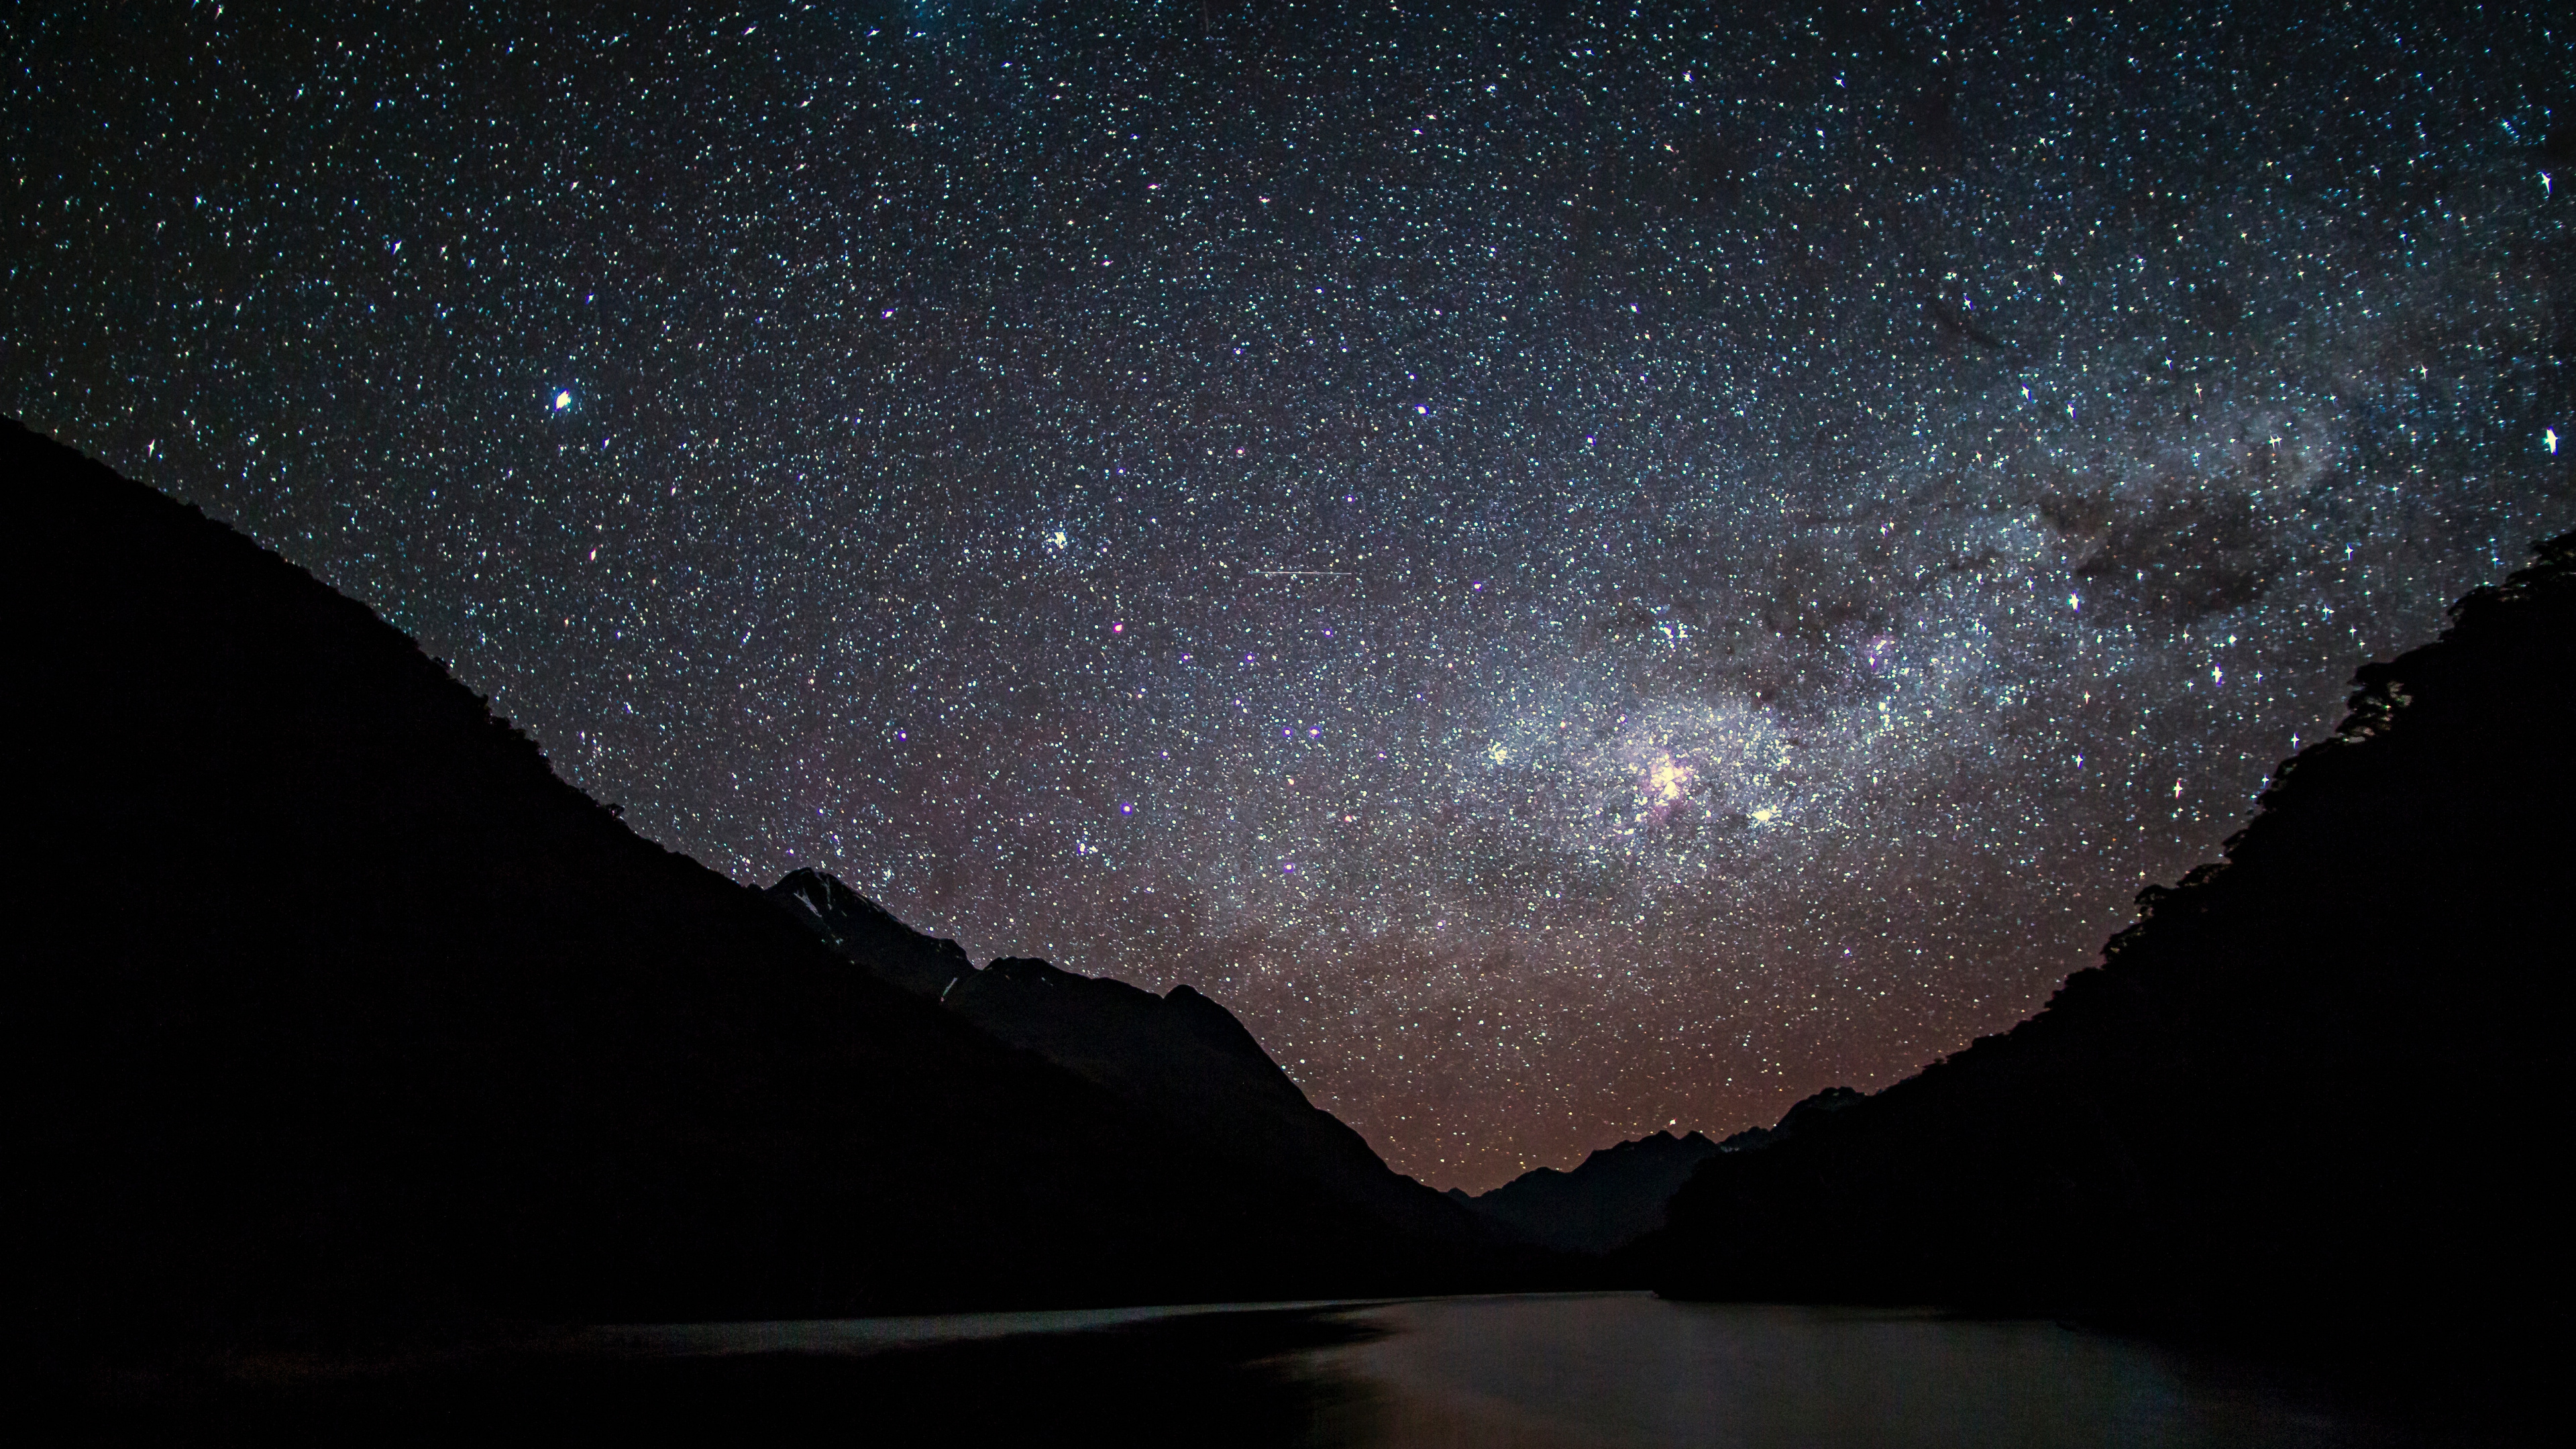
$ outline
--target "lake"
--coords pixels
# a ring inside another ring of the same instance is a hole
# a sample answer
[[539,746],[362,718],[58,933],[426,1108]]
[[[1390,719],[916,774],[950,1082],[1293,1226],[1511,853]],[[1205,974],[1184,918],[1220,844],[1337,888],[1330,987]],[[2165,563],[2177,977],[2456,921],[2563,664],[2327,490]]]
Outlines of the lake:
[[2369,1446],[2451,1442],[2300,1390],[2281,1377],[2051,1323],[1962,1319],[1921,1312],[1672,1303],[1638,1292],[1391,1301],[1231,1305],[600,1329],[536,1343],[336,1364],[318,1360],[244,1360],[222,1383],[119,1398],[104,1416],[121,1435],[154,1442],[444,1444],[468,1443],[1153,1444],[1546,1449],[1769,1449],[1773,1446]]
[[1350,1406],[1322,1437],[1343,1444],[1529,1449],[1587,1446],[1788,1449],[1792,1446],[2236,1446],[2354,1445],[2412,1443],[2411,1437],[2291,1397],[2279,1383],[2187,1360],[2144,1344],[2042,1322],[1961,1320],[1928,1313],[1675,1303],[1637,1293],[1432,1301],[1374,1308],[1354,1316],[1383,1328],[1383,1338],[1304,1353],[1300,1369],[1350,1385]]

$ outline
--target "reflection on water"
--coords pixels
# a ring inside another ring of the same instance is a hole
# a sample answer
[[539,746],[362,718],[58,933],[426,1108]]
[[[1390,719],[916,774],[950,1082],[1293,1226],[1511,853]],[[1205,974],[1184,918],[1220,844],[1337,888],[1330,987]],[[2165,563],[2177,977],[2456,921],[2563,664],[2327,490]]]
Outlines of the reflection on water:
[[1818,1446],[2373,1446],[2420,1442],[2342,1411],[2324,1411],[2255,1376],[2213,1368],[2145,1345],[2038,1323],[1957,1321],[1926,1314],[1668,1303],[1641,1293],[1232,1306],[635,1328],[359,1359],[264,1361],[94,1396],[82,1405],[97,1439],[159,1444],[540,1444],[1183,1445],[1512,1449]]
[[768,1354],[855,1355],[885,1350],[934,1347],[1032,1335],[1055,1335],[1137,1327],[1208,1315],[1257,1315],[1274,1317],[1323,1310],[1342,1310],[1397,1300],[1313,1300],[1298,1302],[1197,1304],[1086,1309],[1001,1311],[844,1319],[618,1325],[589,1329],[582,1335],[581,1346],[608,1352],[668,1356]]
[[1919,1313],[1671,1303],[1638,1293],[1428,1301],[1372,1308],[1348,1315],[1384,1331],[1381,1338],[1297,1355],[1298,1370],[1347,1387],[1314,1427],[1317,1444],[1549,1449],[1565,1446],[1693,1446],[1697,1449],[1766,1449],[1770,1446],[2335,1446],[2412,1443],[2397,1432],[2295,1403],[2258,1379],[2201,1366],[2141,1344],[2041,1323],[1966,1321]]

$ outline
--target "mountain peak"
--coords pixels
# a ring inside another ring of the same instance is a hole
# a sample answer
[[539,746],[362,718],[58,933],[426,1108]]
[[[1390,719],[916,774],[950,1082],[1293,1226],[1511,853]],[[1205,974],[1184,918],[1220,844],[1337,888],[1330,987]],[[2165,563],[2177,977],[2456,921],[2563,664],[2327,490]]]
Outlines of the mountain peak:
[[1583,1166],[1640,1158],[1660,1157],[1677,1152],[1690,1153],[1694,1159],[1715,1150],[1717,1145],[1695,1129],[1678,1137],[1668,1130],[1660,1129],[1643,1137],[1594,1150],[1585,1160]]
[[1343,1201],[1405,1231],[1472,1242],[1484,1232],[1480,1220],[1459,1213],[1437,1194],[1388,1168],[1357,1132],[1312,1104],[1234,1015],[1195,988],[1180,984],[1161,997],[1115,978],[1087,976],[1034,957],[1001,957],[977,970],[956,943],[914,930],[823,871],[792,871],[765,894],[846,958],[893,984],[928,998],[995,1039],[1069,1069],[1248,1169],[1309,1178]]
[[1456,1198],[1518,1239],[1567,1251],[1604,1253],[1664,1225],[1664,1204],[1702,1161],[1722,1149],[1696,1130],[1679,1137],[1663,1129],[1639,1138],[1596,1150],[1571,1172],[1541,1167],[1482,1195]]
[[[47,847],[25,866],[13,1043],[26,1079],[13,1223],[37,1246],[17,1287],[49,1330],[44,1352],[114,1354],[242,1325],[654,1321],[1381,1293],[1457,1284],[1486,1261],[1463,1214],[1378,1211],[1353,1182],[1405,1189],[1348,1129],[1174,1025],[1165,1037],[1275,1109],[1270,1120],[1344,1155],[1319,1164],[1202,1134],[1142,1092],[1125,1092],[980,1030],[934,997],[974,973],[958,945],[918,933],[818,871],[758,892],[637,836],[549,770],[540,751],[386,622],[223,525],[0,420],[0,482],[13,510],[0,550],[20,602],[12,678],[38,709],[16,819]],[[1068,977],[1078,988],[1014,994],[1204,1015],[1132,988]],[[140,893],[98,863],[128,858],[138,840],[187,865]]]
[[917,994],[937,997],[974,969],[963,948],[953,941],[920,933],[827,872],[802,867],[785,876],[765,893],[831,947],[866,966],[890,983]]
[[1218,1050],[1275,1072],[1280,1070],[1241,1021],[1219,1003],[1185,983],[1174,986],[1163,999],[1175,1009],[1177,1016],[1199,1040]]

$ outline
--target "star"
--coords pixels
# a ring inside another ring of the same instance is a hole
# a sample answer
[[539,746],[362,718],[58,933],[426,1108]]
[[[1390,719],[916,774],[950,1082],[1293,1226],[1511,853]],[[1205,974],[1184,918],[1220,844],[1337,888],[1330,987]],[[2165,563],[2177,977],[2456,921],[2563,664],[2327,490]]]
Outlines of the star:
[[[749,883],[822,867],[968,950],[1210,993],[1401,1171],[1470,1189],[1670,1123],[1730,1132],[1827,1085],[1878,1086],[2026,1016],[2134,916],[2134,891],[2214,856],[2290,742],[2332,730],[2354,668],[2438,631],[2441,607],[2576,521],[2528,347],[2559,324],[2529,265],[2567,236],[2529,137],[2559,124],[2521,99],[2576,60],[2576,39],[2533,6],[2410,33],[2402,67],[2369,16],[2279,7],[2133,70],[2176,8],[2103,27],[2041,15],[1890,13],[1865,45],[1748,7],[1695,26],[1616,6],[1557,31],[1505,7],[1371,10],[1301,28],[1253,7],[1028,10],[1006,26],[934,6],[881,33],[794,8],[759,13],[757,65],[684,23],[485,18],[441,31],[352,11],[276,46],[235,6],[148,46],[66,22],[16,50],[1,381],[10,411],[235,524],[411,631],[639,832]],[[2126,77],[2113,104],[2065,77]]]

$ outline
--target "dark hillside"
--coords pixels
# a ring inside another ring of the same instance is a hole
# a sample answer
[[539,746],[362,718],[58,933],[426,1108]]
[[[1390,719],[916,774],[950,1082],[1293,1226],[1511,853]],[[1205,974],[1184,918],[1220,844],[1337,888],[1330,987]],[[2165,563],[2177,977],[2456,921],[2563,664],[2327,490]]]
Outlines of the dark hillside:
[[828,874],[800,869],[771,888],[770,895],[847,957],[1009,1043],[1063,1066],[1170,1126],[1208,1151],[1250,1170],[1287,1174],[1373,1217],[1429,1238],[1473,1242],[1488,1235],[1485,1224],[1440,1194],[1388,1168],[1355,1130],[1313,1105],[1241,1024],[1221,1006],[1184,983],[1162,997],[1117,980],[1083,976],[1031,958],[1005,958],[977,970],[954,942],[917,933]]
[[1728,1149],[1694,1131],[1679,1137],[1663,1131],[1594,1151],[1571,1172],[1542,1167],[1474,1197],[1452,1189],[1451,1197],[1493,1224],[1510,1239],[1581,1253],[1606,1253],[1666,1224],[1666,1202],[1704,1158]]
[[9,1187],[34,1316],[49,1332],[494,1315],[552,1319],[683,1319],[985,1305],[1323,1295],[1453,1284],[1467,1261],[1448,1246],[1406,1238],[1317,1185],[1216,1155],[1107,1091],[854,968],[759,894],[643,840],[551,773],[542,753],[383,621],[221,525],[8,423],[0,447],[7,497],[8,655],[23,725],[11,783],[18,858],[10,1027],[21,1130]]
[[2032,1020],[1762,1147],[1712,1157],[1673,1201],[1671,1229],[1638,1250],[1667,1291],[1681,1296],[1935,1302],[2082,1316],[2206,1335],[2295,1343],[2402,1342],[2478,1334],[2536,1312],[2563,1330],[2567,1256],[2564,1209],[2567,978],[2576,946],[2576,536],[2546,544],[2536,565],[2461,601],[2442,640],[2363,671],[2343,730],[2284,765],[2225,860],[2141,897],[2142,918]]

